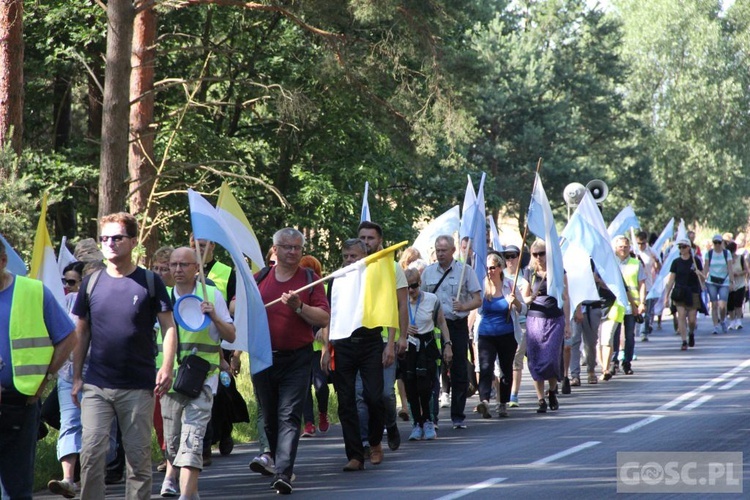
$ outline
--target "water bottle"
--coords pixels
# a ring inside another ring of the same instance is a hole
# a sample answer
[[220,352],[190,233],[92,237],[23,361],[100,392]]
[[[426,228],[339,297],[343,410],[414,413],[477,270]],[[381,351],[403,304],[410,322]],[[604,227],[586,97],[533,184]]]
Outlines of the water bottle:
[[223,386],[228,387],[230,386],[231,382],[231,378],[230,374],[226,371],[221,371],[220,374],[220,381]]

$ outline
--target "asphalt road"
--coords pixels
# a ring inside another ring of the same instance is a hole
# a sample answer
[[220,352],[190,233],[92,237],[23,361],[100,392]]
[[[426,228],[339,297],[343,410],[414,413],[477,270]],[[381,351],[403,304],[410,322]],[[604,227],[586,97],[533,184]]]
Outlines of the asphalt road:
[[[700,318],[695,348],[683,353],[669,322],[646,343],[637,342],[633,376],[617,375],[609,382],[573,388],[573,394],[560,397],[560,410],[538,416],[530,378],[526,372],[520,398],[521,408],[512,409],[509,419],[484,419],[470,411],[478,402],[476,396],[468,401],[467,430],[453,430],[448,424],[440,427],[437,441],[406,442],[411,425],[400,422],[403,444],[395,453],[387,450],[381,466],[366,465],[366,471],[350,473],[340,471],[346,460],[339,426],[333,426],[327,435],[303,439],[299,446],[293,496],[332,499],[407,498],[411,500],[470,498],[551,498],[602,499],[617,496],[617,452],[689,452],[699,460],[698,452],[742,452],[750,458],[750,423],[748,407],[750,396],[750,321],[743,331],[711,336],[709,320]],[[213,464],[201,474],[200,485],[201,498],[261,498],[275,496],[268,478],[250,472],[247,465],[258,450],[253,444],[236,446],[231,456],[221,457],[215,451]],[[163,475],[155,472],[153,498],[160,498],[159,489]],[[684,494],[644,494],[627,497],[673,498]],[[111,499],[124,496],[124,485],[109,488]],[[750,494],[713,494],[710,498],[749,498]],[[750,468],[743,464],[737,478],[740,487]],[[443,424],[449,422],[447,409],[442,409]],[[40,494],[34,498],[61,498]]]

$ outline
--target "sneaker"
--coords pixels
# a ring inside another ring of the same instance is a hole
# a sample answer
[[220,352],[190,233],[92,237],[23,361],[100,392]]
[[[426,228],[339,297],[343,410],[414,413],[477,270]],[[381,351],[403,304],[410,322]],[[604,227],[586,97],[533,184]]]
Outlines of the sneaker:
[[598,382],[598,380],[596,374],[593,372],[589,372],[588,375],[588,384],[597,384]]
[[330,427],[330,424],[328,420],[327,413],[319,413],[318,429],[320,433],[324,434],[327,433]]
[[508,414],[507,407],[505,403],[500,403],[497,410],[499,419],[500,418],[505,418],[509,416]]
[[561,389],[562,394],[566,394],[566,395],[571,393],[571,386],[570,381],[568,377],[564,377],[562,384],[562,391]]
[[738,319],[737,321],[738,321],[735,328],[736,330],[740,330],[744,328],[743,327],[741,320]]
[[719,331],[718,325],[717,327],[716,325],[713,329],[712,334],[714,335],[718,335]]
[[486,401],[481,401],[477,407],[478,413],[480,413],[481,414],[483,418],[491,418],[491,416],[488,402]]
[[160,495],[165,498],[180,497],[178,486],[173,478],[165,477],[161,486]]
[[268,453],[264,453],[257,456],[250,462],[249,466],[250,470],[254,472],[259,473],[265,476],[273,476],[275,473],[275,468],[274,461]]
[[66,480],[52,480],[48,482],[47,486],[50,492],[54,494],[63,496],[65,498],[73,499],[76,495],[76,486],[73,482]]
[[417,424],[415,424],[412,431],[409,436],[408,440],[410,441],[414,441],[421,440],[424,436],[424,432],[423,427]]
[[680,349],[684,351],[688,349],[688,343],[684,341],[683,341]]
[[[424,440],[433,440],[437,437],[435,428],[433,422],[425,422],[423,427],[424,435]],[[467,428],[464,425],[463,428]]]
[[396,424],[387,429],[387,438],[388,446],[390,450],[395,451],[399,449],[401,442],[401,438],[399,430]]
[[302,434],[301,433],[301,437],[312,437],[314,436],[316,431],[315,426],[312,422],[306,422],[304,426],[304,430]]
[[453,429],[467,429],[467,425],[463,422],[465,421],[454,421],[453,424]]
[[510,400],[507,405],[510,408],[514,408],[519,407],[518,396],[517,394],[511,394],[510,399]]
[[443,408],[449,408],[451,404],[450,396],[448,393],[442,392],[440,398],[440,407]]
[[272,484],[273,488],[276,490],[277,494],[291,494],[293,490],[292,486],[290,481],[281,476],[279,476]]
[[644,342],[648,342],[648,335],[644,333],[644,334],[641,335],[641,341]]
[[694,334],[692,333],[690,333],[688,337],[688,346],[690,347],[694,347],[695,345],[695,341]]

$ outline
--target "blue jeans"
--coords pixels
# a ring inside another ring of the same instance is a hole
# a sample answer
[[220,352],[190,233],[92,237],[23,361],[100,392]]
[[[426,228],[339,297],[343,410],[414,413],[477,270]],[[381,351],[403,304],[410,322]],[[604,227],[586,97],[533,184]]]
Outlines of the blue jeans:
[[[22,424],[19,429],[5,431],[0,427],[0,467],[0,499],[31,500],[33,488],[36,445],[40,421],[41,402],[30,405],[23,405],[12,408],[22,413]],[[0,423],[4,417],[0,415]]]
[[626,314],[624,318],[622,325],[618,325],[613,341],[613,359],[616,360],[620,349],[620,329],[624,327],[624,334],[625,338],[624,345],[624,350],[623,369],[629,369],[633,358],[635,342],[635,316],[632,314]]
[[274,353],[272,366],[252,376],[253,384],[264,415],[266,437],[269,442],[271,453],[275,462],[276,474],[288,481],[292,477],[300,436],[300,428],[306,391],[309,391],[310,371],[313,350],[311,344],[298,350]]
[[711,302],[722,301],[726,303],[728,299],[729,291],[729,285],[718,285],[707,281],[706,284],[706,288]]

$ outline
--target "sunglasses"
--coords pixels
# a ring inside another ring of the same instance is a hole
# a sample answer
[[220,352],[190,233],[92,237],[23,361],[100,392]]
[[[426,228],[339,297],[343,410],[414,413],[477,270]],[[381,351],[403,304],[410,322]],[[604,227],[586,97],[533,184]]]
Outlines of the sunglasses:
[[419,282],[415,283],[413,283],[408,285],[408,288],[411,289],[415,289],[419,288],[421,283]]
[[486,269],[488,269],[488,271],[493,271],[500,268],[497,266],[490,266]]
[[504,255],[506,259],[515,259],[519,257],[519,254],[517,253],[507,253]]
[[677,248],[681,249],[690,248],[690,246],[688,245],[681,244],[677,246],[679,247]]
[[68,285],[66,286],[72,287],[76,285],[77,284],[79,280],[71,279],[64,279],[63,277],[62,281],[63,285]]
[[532,256],[535,257],[542,257],[546,255],[546,251],[542,251],[540,252],[532,252]]
[[131,238],[130,236],[126,235],[118,234],[120,235],[111,235],[113,236],[104,235],[100,236],[99,239],[101,243],[106,243],[111,240],[113,242],[117,244],[121,242],[123,239],[127,238]]

